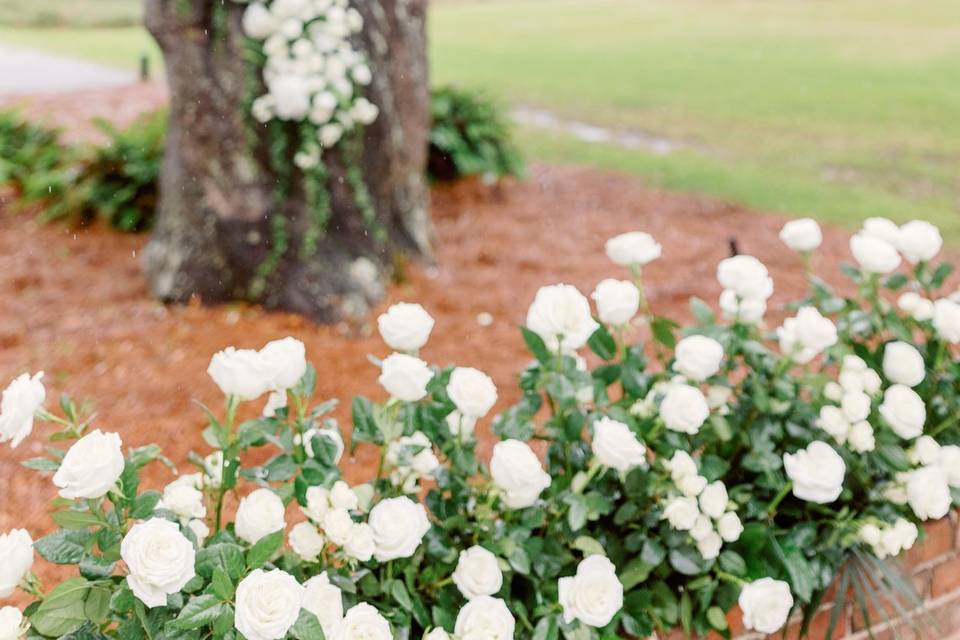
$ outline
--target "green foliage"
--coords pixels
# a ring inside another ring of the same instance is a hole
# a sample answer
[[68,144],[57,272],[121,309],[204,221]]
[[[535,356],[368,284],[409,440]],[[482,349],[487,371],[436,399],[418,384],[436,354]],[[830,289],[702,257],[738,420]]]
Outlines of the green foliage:
[[507,176],[520,176],[523,172],[523,163],[519,153],[511,141],[510,129],[499,105],[479,93],[448,86],[434,89],[431,98],[431,110],[432,124],[429,138],[428,175],[434,181],[448,181],[472,175],[500,177]]
[[29,121],[17,110],[1,110],[0,115],[0,184],[9,184],[19,192],[23,191],[27,183],[34,174],[50,172],[61,164],[66,151],[60,140],[59,130]]

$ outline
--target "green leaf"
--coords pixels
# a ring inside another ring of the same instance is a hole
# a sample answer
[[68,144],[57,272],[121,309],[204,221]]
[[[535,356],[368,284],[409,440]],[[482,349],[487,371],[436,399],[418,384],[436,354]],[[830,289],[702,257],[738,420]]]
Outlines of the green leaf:
[[594,555],[606,555],[604,548],[601,543],[594,538],[585,535],[575,538],[572,547],[583,552],[585,556]]
[[256,542],[252,548],[247,552],[246,559],[247,568],[251,570],[256,569],[261,567],[274,557],[278,553],[282,547],[284,539],[284,532],[282,529],[265,536]]
[[651,323],[651,330],[655,340],[668,348],[673,349],[676,345],[676,339],[673,331],[678,327],[676,322],[665,317],[659,316],[655,316]]
[[54,472],[58,470],[60,465],[57,461],[43,457],[36,457],[24,461],[20,464],[29,469],[44,472]]
[[402,609],[409,611],[413,609],[413,602],[402,580],[394,580],[390,587],[390,593],[393,598]]
[[325,640],[325,636],[319,622],[318,618],[313,614],[304,609],[301,609],[298,619],[288,632],[288,634],[297,640]]
[[690,546],[682,546],[670,550],[669,559],[671,566],[677,571],[682,574],[691,576],[698,575],[706,571],[708,563],[694,547]]
[[55,586],[43,600],[30,618],[31,625],[44,636],[59,637],[67,634],[79,628],[87,619],[85,611],[85,599],[90,589],[88,581],[81,577],[73,577]]
[[558,633],[558,627],[557,616],[551,615],[540,619],[535,628],[531,640],[557,640],[559,636]]
[[104,620],[108,613],[110,608],[111,592],[109,588],[101,586],[93,586],[86,597],[84,605],[84,611],[87,619],[99,626]]
[[800,550],[792,547],[783,548],[772,534],[769,537],[770,545],[776,557],[787,572],[792,592],[803,602],[809,602],[816,584],[816,577],[810,565]]
[[721,569],[726,572],[738,576],[746,576],[747,568],[745,560],[737,553],[731,550],[725,550],[718,556],[718,562]]
[[723,609],[717,606],[712,606],[707,610],[706,615],[707,620],[711,627],[719,631],[723,631],[727,629],[728,625],[727,619]]
[[134,500],[130,510],[130,517],[134,519],[145,519],[151,515],[162,497],[160,493],[155,491],[148,491],[140,495]]
[[239,579],[245,574],[245,561],[242,548],[235,544],[227,543],[215,543],[198,551],[196,559],[196,571],[200,576],[211,577],[215,568],[222,568],[234,581]]
[[380,430],[374,417],[374,410],[372,402],[368,399],[362,396],[355,396],[351,405],[352,413],[353,431],[351,437],[352,441],[379,443],[381,439]]
[[196,629],[205,626],[214,622],[221,612],[221,604],[217,597],[211,594],[205,594],[191,598],[183,608],[173,623],[176,628],[184,630]]
[[606,328],[601,323],[588,340],[588,346],[594,353],[604,360],[608,361],[613,359],[616,355],[616,341]]
[[67,510],[55,512],[51,514],[52,519],[60,526],[66,529],[85,529],[92,526],[104,524],[102,520],[94,514],[88,511]]
[[543,339],[536,333],[525,327],[521,327],[521,331],[525,344],[535,358],[541,363],[547,363],[551,361],[551,355]]
[[619,577],[625,591],[629,591],[639,584],[645,581],[654,567],[645,562],[642,558],[636,557],[627,564]]
[[222,568],[216,567],[213,572],[211,584],[214,594],[218,596],[221,600],[226,601],[230,600],[234,594],[235,588],[233,583],[229,576]]
[[48,561],[57,564],[79,564],[86,553],[86,548],[93,534],[85,530],[69,529],[61,529],[36,541],[33,546],[41,556]]
[[715,315],[709,305],[699,298],[694,297],[690,299],[690,309],[698,323],[704,325],[711,325],[715,324]]

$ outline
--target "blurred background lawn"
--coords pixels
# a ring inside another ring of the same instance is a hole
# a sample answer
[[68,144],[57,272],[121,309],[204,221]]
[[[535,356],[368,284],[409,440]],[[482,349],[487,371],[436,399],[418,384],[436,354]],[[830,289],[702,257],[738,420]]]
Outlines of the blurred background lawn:
[[[824,0],[433,0],[430,11],[430,53],[434,83],[480,88],[511,106],[543,109],[560,118],[665,139],[668,150],[583,141],[567,133],[518,124],[517,136],[523,151],[532,159],[586,164],[640,175],[654,185],[704,193],[765,210],[806,215],[852,227],[866,215],[884,215],[902,221],[920,216],[940,225],[951,244],[960,245],[960,9],[957,0]],[[0,42],[77,56],[132,69],[146,51],[156,71],[163,67],[148,35],[138,25],[141,0],[0,0]]]

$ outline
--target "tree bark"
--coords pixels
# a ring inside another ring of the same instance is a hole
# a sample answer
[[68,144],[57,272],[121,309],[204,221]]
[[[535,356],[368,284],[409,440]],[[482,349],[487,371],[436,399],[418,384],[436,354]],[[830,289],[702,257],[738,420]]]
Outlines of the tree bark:
[[[358,155],[360,186],[341,143],[323,154],[328,176],[325,188],[330,194],[330,216],[321,235],[308,251],[306,237],[318,230],[305,201],[303,178],[292,164],[293,148],[286,150],[286,161],[293,170],[290,191],[279,202],[274,195],[280,177],[271,162],[269,127],[249,123],[250,92],[262,92],[261,72],[246,60],[241,18],[245,5],[231,0],[146,0],[146,25],[163,50],[170,93],[170,125],[160,187],[160,200],[153,236],[145,251],[145,264],[153,294],[167,301],[184,301],[197,296],[206,303],[248,298],[272,309],[292,310],[326,323],[364,315],[380,296],[398,255],[430,257],[431,231],[424,174],[429,126],[429,101],[425,45],[425,0],[352,0],[365,19],[355,47],[366,55],[374,78],[365,95],[381,109],[376,121],[364,129]],[[364,219],[357,195],[365,187],[376,219]]]

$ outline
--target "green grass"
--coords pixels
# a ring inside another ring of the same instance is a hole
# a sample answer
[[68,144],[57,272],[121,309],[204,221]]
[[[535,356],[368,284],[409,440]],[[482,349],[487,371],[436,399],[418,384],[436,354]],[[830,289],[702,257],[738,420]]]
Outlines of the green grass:
[[143,1],[132,0],[0,0],[0,24],[12,26],[37,27],[68,26],[84,27],[97,26],[126,26],[136,24],[142,19]]
[[[482,88],[504,101],[548,109],[561,116],[611,127],[645,131],[689,143],[684,150],[662,156],[605,145],[589,145],[561,135],[523,128],[517,134],[531,158],[584,163],[641,175],[656,184],[679,190],[700,191],[755,207],[853,225],[865,215],[884,214],[900,220],[922,216],[942,225],[952,243],[960,245],[960,35],[960,14],[955,0],[836,0],[821,2],[779,0],[462,0],[433,3],[430,12],[431,73],[434,81]],[[156,50],[140,29],[47,31],[0,29],[0,41],[38,46],[128,67],[134,67],[140,50]]]

